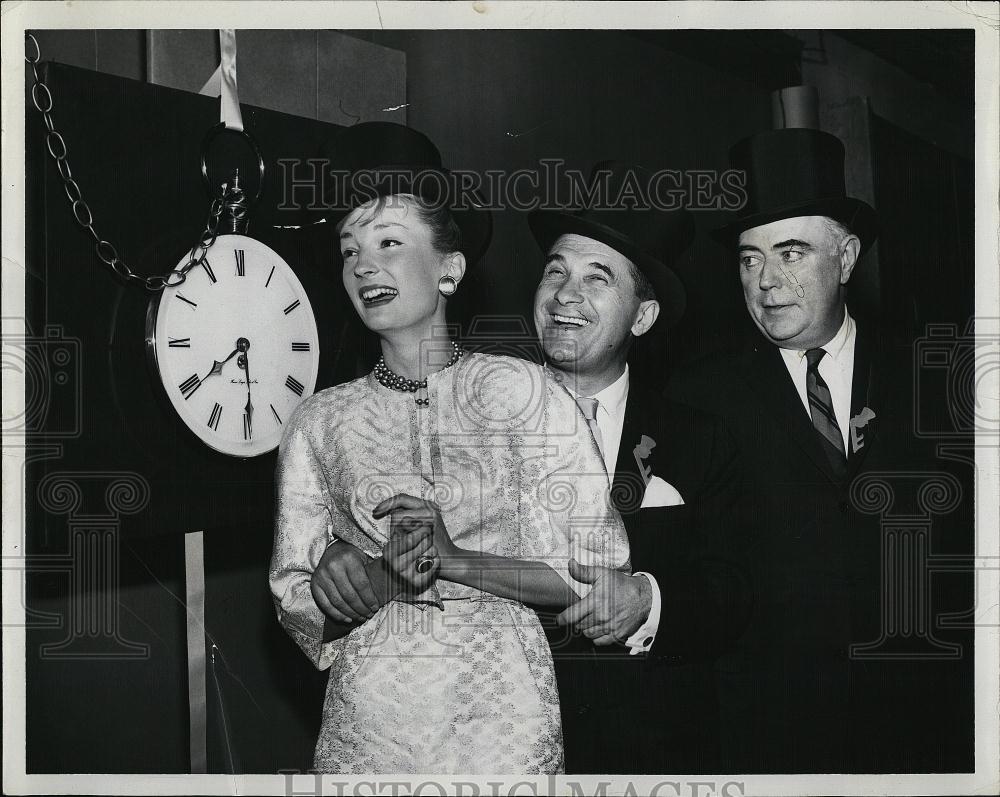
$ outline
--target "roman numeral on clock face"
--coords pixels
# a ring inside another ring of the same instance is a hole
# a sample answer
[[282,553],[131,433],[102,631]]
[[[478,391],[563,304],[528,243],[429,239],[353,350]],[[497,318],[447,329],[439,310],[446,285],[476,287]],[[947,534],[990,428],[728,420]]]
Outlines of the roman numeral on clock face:
[[182,294],[178,293],[176,295],[177,298],[195,308],[197,307],[197,303],[185,297]]
[[245,276],[245,255],[244,250],[234,250],[234,252],[236,263],[236,274],[241,277]]
[[270,272],[267,280],[265,284],[265,288],[269,287],[269,284],[273,276],[275,269],[274,265],[272,268]]
[[219,422],[221,418],[222,409],[221,404],[215,403],[207,425],[214,431],[218,430]]
[[251,419],[250,415],[245,412],[243,416],[243,422],[244,440],[248,441],[252,439],[252,428]]
[[182,348],[190,348],[190,338],[169,338],[168,347]]
[[179,385],[179,389],[186,400],[200,387],[201,381],[197,374],[195,373]]
[[212,283],[214,284],[218,281],[210,264],[207,259],[203,259],[201,263],[202,267],[203,267]]
[[270,407],[275,418],[279,424],[279,425],[283,423],[282,420],[275,409],[273,405],[271,403]]
[[284,309],[284,314],[287,315],[295,309],[300,305],[300,300],[295,300],[289,305]]
[[309,342],[291,342],[291,350],[295,352],[307,352],[311,350],[311,346]]
[[285,384],[287,388],[297,395],[301,397],[304,391],[304,385],[299,382],[293,377],[289,375],[286,380]]

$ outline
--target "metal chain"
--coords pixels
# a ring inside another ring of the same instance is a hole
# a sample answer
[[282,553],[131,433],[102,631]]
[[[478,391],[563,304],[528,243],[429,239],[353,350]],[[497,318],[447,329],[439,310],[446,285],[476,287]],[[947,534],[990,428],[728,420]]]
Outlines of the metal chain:
[[96,256],[123,280],[141,284],[147,291],[156,292],[168,287],[176,287],[184,282],[188,271],[202,263],[208,250],[216,240],[227,187],[225,183],[220,187],[219,196],[212,200],[204,229],[198,240],[191,248],[188,262],[180,268],[172,269],[164,274],[144,277],[135,273],[120,257],[114,245],[101,237],[94,228],[92,212],[72,174],[68,158],[68,149],[64,138],[56,129],[51,115],[53,100],[50,90],[40,76],[37,67],[41,58],[38,42],[32,34],[25,32],[26,50],[25,60],[31,67],[34,78],[31,94],[33,104],[42,115],[47,132],[45,138],[46,146],[55,163],[74,217],[79,225],[89,232],[95,243],[94,247]]

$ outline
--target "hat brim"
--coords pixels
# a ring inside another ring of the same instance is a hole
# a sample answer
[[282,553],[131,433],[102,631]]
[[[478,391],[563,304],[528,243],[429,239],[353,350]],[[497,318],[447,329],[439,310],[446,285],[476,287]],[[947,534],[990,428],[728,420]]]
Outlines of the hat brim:
[[448,208],[461,232],[462,240],[461,250],[469,265],[476,263],[485,253],[491,240],[493,227],[492,213],[482,204],[472,204],[467,193],[458,198],[452,196],[453,181],[448,170],[442,168],[424,167],[412,170],[416,176],[410,177],[402,167],[396,168],[390,166],[383,169],[370,170],[373,179],[364,183],[362,188],[347,196],[336,198],[341,201],[327,205],[313,214],[313,223],[302,229],[335,230],[338,223],[357,207],[382,196],[397,194],[413,194],[433,205],[443,205]]
[[735,245],[741,233],[750,229],[784,219],[802,216],[826,216],[844,224],[853,234],[857,235],[861,243],[860,254],[864,254],[871,246],[877,238],[879,226],[877,213],[871,206],[861,200],[849,197],[816,200],[738,217],[728,224],[711,230],[710,237],[726,245]]
[[674,326],[683,315],[686,305],[686,291],[679,277],[667,263],[644,252],[629,239],[610,227],[566,212],[537,210],[528,215],[529,226],[540,248],[546,253],[561,235],[574,234],[596,240],[614,249],[634,263],[652,284],[660,309],[660,318],[668,328]]

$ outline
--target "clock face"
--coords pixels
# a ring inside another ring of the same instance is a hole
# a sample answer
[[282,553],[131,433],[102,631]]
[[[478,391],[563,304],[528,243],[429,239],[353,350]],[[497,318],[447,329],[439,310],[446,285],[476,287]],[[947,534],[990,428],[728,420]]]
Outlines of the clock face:
[[[204,263],[190,270],[181,286],[164,289],[151,308],[147,336],[166,394],[181,419],[207,446],[231,456],[252,457],[274,450],[280,441],[283,428],[295,407],[315,390],[319,358],[318,332],[313,311],[302,285],[283,259],[263,243],[242,235],[220,235],[207,253]],[[186,256],[177,267],[187,264]]]

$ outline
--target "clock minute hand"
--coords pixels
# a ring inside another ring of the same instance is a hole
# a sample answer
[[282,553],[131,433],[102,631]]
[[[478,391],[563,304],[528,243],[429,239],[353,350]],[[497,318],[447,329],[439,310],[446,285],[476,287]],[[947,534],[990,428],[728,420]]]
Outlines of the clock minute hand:
[[243,352],[238,361],[243,368],[245,372],[247,391],[247,402],[245,406],[245,430],[247,439],[252,439],[252,421],[253,407],[251,399],[251,381],[247,351],[249,347],[249,342],[247,342]]
[[245,415],[246,435],[248,439],[252,439],[252,418],[253,408],[249,396],[245,408]]

